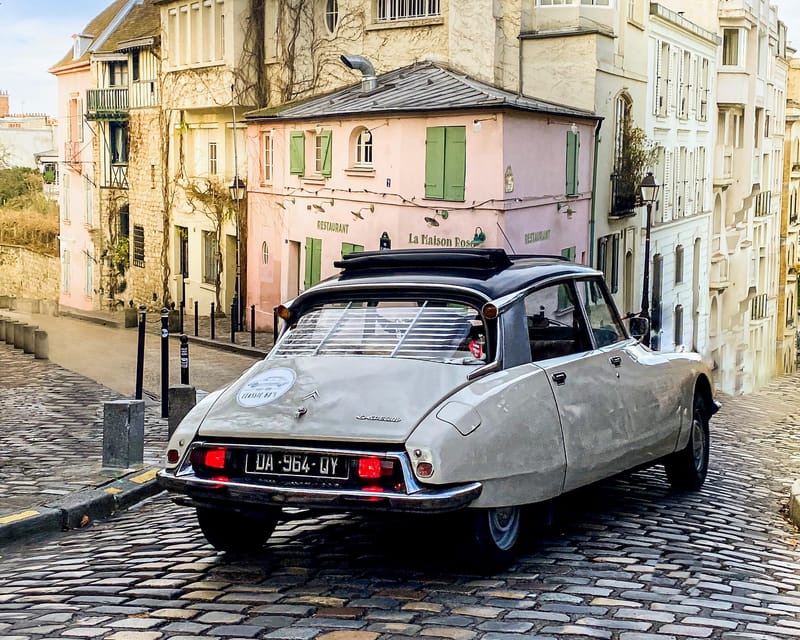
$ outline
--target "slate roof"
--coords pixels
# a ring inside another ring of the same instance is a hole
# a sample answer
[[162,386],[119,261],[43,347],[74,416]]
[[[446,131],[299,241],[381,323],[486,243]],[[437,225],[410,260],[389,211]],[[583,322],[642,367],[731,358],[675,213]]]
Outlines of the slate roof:
[[93,53],[107,53],[119,51],[126,48],[126,43],[159,36],[160,32],[160,10],[156,5],[155,0],[144,0],[141,4],[135,4],[114,31],[98,46],[93,49]]
[[[103,31],[108,27],[123,8],[127,5],[130,0],[114,0],[110,5],[88,23],[80,33],[91,36],[95,39],[102,35]],[[68,51],[61,60],[51,67],[50,71],[56,71],[64,67],[69,67],[79,62],[84,61],[88,62],[91,52],[91,46],[77,59],[73,57],[73,49],[71,46]]]
[[491,109],[505,108],[572,117],[601,119],[592,113],[512,93],[482,82],[435,62],[421,62],[377,76],[378,84],[377,89],[364,93],[361,88],[361,83],[297,103],[253,111],[246,115],[247,120],[288,120],[357,115],[379,115],[395,113]]

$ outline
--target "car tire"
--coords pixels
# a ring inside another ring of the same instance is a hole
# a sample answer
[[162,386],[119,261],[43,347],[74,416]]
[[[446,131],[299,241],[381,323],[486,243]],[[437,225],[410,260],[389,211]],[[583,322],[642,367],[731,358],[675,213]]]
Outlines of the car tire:
[[705,480],[708,468],[710,439],[709,432],[709,415],[703,399],[699,394],[694,397],[691,429],[689,440],[685,448],[671,455],[665,460],[664,465],[669,482],[674,489],[684,491],[695,491],[701,488]]
[[270,511],[257,515],[247,515],[234,512],[207,508],[197,508],[197,517],[200,528],[207,541],[218,551],[233,552],[249,552],[257,550],[262,547],[274,530],[278,521],[278,510]]
[[465,551],[465,558],[470,565],[479,570],[488,571],[504,568],[514,560],[516,548],[522,529],[522,509],[516,506],[501,508],[478,509],[470,513],[469,526],[467,530],[468,539]]

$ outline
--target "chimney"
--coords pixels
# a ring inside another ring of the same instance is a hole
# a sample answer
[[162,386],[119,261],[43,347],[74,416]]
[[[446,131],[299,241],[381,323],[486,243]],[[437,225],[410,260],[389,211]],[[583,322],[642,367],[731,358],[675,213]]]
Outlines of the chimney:
[[365,57],[358,55],[341,55],[340,58],[344,65],[351,69],[360,71],[362,75],[361,91],[367,93],[376,89],[377,85],[376,73],[374,67]]
[[9,97],[7,91],[0,91],[0,117],[6,117],[10,114],[9,107]]

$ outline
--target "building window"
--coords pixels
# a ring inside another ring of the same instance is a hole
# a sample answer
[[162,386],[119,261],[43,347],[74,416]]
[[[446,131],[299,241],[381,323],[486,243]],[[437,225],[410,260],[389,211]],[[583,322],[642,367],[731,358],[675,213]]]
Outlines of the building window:
[[338,25],[339,15],[338,0],[326,0],[325,9],[325,25],[328,32],[332,34],[335,32]]
[[136,82],[140,81],[141,77],[141,63],[140,52],[137,50],[131,52],[131,73],[132,81]]
[[684,249],[682,245],[677,245],[675,251],[675,284],[679,284],[683,282],[684,278]]
[[612,212],[616,215],[632,215],[635,209],[638,190],[638,181],[632,182],[625,152],[633,130],[632,115],[633,104],[631,98],[624,93],[617,97],[615,108],[614,173],[613,177]]
[[70,287],[70,254],[68,250],[64,250],[62,254],[62,263],[61,267],[62,273],[62,291],[65,293],[69,293]]
[[211,231],[203,231],[203,282],[208,283],[216,283],[218,271],[218,253],[217,236],[215,232]]
[[735,66],[739,65],[740,49],[740,33],[739,29],[733,28],[724,28],[723,35],[722,65],[727,66]]
[[[83,101],[78,97],[72,97],[69,101],[69,120],[67,134],[67,138],[69,142],[83,142]],[[69,161],[74,158],[68,158]]]
[[683,344],[683,309],[682,305],[677,305],[674,310],[674,342],[677,347]]
[[119,209],[119,238],[128,238],[130,234],[130,227],[129,206],[125,205]]
[[703,58],[700,62],[700,66],[698,82],[698,111],[697,118],[701,121],[706,121],[708,116],[709,70],[709,59]]
[[566,151],[566,195],[578,195],[578,190],[579,180],[578,176],[579,172],[579,151],[580,145],[579,130],[567,130]]
[[373,145],[372,134],[368,129],[364,128],[358,133],[355,144],[354,162],[354,166],[359,167],[373,167]]
[[263,240],[261,248],[262,260],[263,264],[268,264],[269,258],[269,249],[267,244],[265,240],[264,242]]
[[109,80],[109,87],[128,87],[128,74],[127,61],[121,62],[112,62],[108,64]]
[[272,181],[273,165],[273,138],[271,132],[267,132],[262,135],[262,153],[261,176],[261,183],[269,183]]
[[61,215],[65,223],[70,223],[70,188],[71,176],[69,172],[65,172],[62,182],[62,206]]
[[217,175],[218,170],[217,149],[217,142],[208,142],[208,171],[209,175]]
[[425,173],[425,198],[438,199],[456,201],[464,201],[465,195],[466,153],[466,129],[462,126],[453,126],[449,127],[427,127],[426,144]]
[[384,22],[433,17],[437,17],[441,15],[440,0],[377,0],[377,22]]
[[123,122],[109,122],[109,131],[110,157],[112,164],[127,164],[128,160],[128,155],[127,124]]
[[315,162],[315,173],[326,177],[330,177],[332,173],[332,132],[329,130],[323,130],[316,134],[314,140]]
[[91,297],[93,292],[93,266],[94,260],[91,254],[87,251],[84,252],[85,258],[85,270],[84,293],[87,296]]
[[133,225],[133,252],[132,265],[140,267],[144,267],[145,257],[145,235],[143,226],[139,225]]
[[651,338],[651,345],[654,350],[660,350],[660,332],[663,326],[662,299],[663,273],[663,257],[659,253],[653,256],[651,269],[652,277],[651,284],[652,288],[651,297],[651,323],[654,341]]

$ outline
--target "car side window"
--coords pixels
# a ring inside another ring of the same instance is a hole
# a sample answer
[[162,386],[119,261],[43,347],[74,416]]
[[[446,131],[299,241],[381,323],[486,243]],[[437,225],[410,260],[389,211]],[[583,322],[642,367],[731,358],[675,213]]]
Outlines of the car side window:
[[580,311],[580,305],[576,304],[575,291],[569,282],[544,287],[536,290],[526,296],[524,303],[532,362],[583,352],[592,347]]
[[627,337],[624,329],[613,306],[607,298],[605,292],[596,280],[586,280],[579,285],[581,299],[585,307],[590,329],[593,335],[597,347],[603,347],[623,340]]

